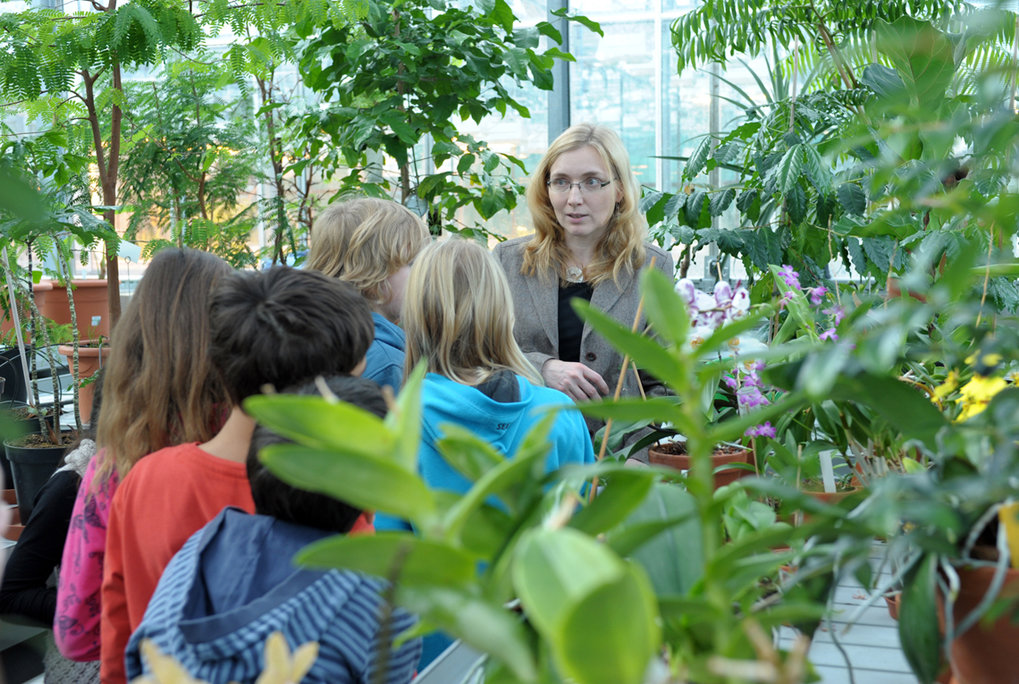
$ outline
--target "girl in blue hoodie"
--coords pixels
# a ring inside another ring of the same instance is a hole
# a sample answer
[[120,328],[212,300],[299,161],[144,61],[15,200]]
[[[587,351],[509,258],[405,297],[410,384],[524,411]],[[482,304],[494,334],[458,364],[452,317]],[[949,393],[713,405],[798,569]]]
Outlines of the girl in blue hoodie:
[[[492,255],[474,241],[455,239],[426,246],[412,267],[403,312],[403,323],[407,339],[406,370],[423,360],[428,370],[422,393],[423,411],[422,442],[419,453],[419,471],[431,487],[463,494],[471,484],[442,458],[435,446],[446,424],[459,424],[487,440],[502,453],[511,458],[527,433],[542,417],[547,409],[574,403],[566,394],[543,386],[541,377],[523,354],[513,336],[514,308],[506,277]],[[586,426],[579,410],[560,411],[550,435],[546,467],[549,472],[569,463],[590,463],[596,460]]]

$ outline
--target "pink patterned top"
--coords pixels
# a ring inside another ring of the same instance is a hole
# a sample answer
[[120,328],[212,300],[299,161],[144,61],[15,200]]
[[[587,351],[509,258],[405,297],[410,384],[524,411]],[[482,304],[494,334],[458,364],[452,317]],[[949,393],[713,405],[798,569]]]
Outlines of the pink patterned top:
[[92,490],[98,458],[93,458],[86,469],[79,487],[71,518],[60,569],[54,630],[55,641],[61,654],[74,661],[90,661],[100,659],[100,623],[101,613],[100,598],[103,575],[103,567],[110,507],[118,482],[116,473],[97,491]]

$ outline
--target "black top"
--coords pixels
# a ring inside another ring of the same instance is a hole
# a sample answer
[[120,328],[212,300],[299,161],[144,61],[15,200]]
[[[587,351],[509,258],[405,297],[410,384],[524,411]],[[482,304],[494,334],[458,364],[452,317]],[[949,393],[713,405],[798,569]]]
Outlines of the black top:
[[57,472],[47,481],[37,494],[31,514],[3,570],[3,581],[0,587],[0,615],[25,617],[51,627],[54,621],[57,589],[49,580],[60,563],[72,512],[81,478],[72,470]]
[[570,304],[571,300],[577,297],[582,298],[590,302],[593,292],[593,287],[588,283],[583,282],[579,283],[561,283],[559,288],[558,309],[559,360],[570,362],[579,362],[580,350],[583,331],[583,323]]

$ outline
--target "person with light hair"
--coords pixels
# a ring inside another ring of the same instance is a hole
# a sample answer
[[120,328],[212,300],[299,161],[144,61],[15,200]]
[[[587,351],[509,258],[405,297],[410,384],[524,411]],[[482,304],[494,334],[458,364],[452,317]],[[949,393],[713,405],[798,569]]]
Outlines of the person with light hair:
[[375,198],[359,198],[330,205],[316,220],[311,235],[307,267],[351,284],[367,299],[373,310],[375,337],[366,357],[366,368],[362,376],[397,391],[402,383],[405,339],[399,324],[410,265],[414,258],[429,241],[429,233],[423,220],[404,206],[392,200]]
[[[614,392],[622,369],[622,355],[578,317],[570,302],[579,297],[630,327],[640,307],[639,272],[651,264],[669,277],[674,277],[674,261],[669,253],[647,242],[647,221],[639,211],[640,189],[621,139],[611,128],[587,123],[571,126],[552,143],[530,179],[526,197],[535,229],[534,234],[498,244],[493,252],[506,272],[516,311],[515,339],[548,387],[560,390],[578,402],[606,397]],[[664,395],[664,386],[654,377],[629,370],[624,377],[620,396]],[[647,463],[646,448],[629,452],[629,461]],[[588,424],[592,434],[603,424],[592,419]],[[638,441],[640,434],[627,435],[626,444]],[[646,320],[640,316],[638,331],[646,328]]]
[[[436,446],[448,424],[462,426],[488,442],[503,455],[512,459],[526,435],[549,411],[574,404],[564,393],[545,387],[540,376],[522,352],[513,337],[514,317],[512,300],[505,275],[491,253],[476,242],[455,238],[429,245],[419,255],[411,269],[402,320],[407,339],[405,372],[423,363],[427,370],[422,389],[422,429],[417,469],[430,488],[464,494],[472,484],[445,461]],[[594,453],[582,415],[577,410],[559,410],[548,438],[547,473],[571,463],[594,463]],[[451,641],[443,634],[426,635],[420,668],[435,658]],[[375,519],[376,530],[407,529],[407,523],[379,513]]]

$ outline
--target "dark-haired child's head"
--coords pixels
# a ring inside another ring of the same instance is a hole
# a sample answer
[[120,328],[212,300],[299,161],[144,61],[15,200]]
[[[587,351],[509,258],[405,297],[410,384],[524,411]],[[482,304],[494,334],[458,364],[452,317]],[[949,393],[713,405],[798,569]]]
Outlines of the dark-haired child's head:
[[350,285],[317,272],[280,267],[261,272],[235,272],[221,281],[214,291],[210,308],[211,350],[212,359],[234,404],[239,405],[246,397],[259,393],[266,383],[278,388],[304,382],[319,376],[352,373],[360,365],[374,337],[374,327],[368,302]]
[[[247,470],[256,512],[290,523],[341,533],[347,532],[361,513],[359,509],[326,495],[299,489],[285,483],[269,471],[258,459],[259,451],[272,444],[289,443],[287,439],[259,424],[252,437],[247,460]],[[334,376],[324,380],[330,391],[338,398],[381,417],[386,415],[386,404],[380,387],[370,380],[348,376]],[[319,395],[321,391],[313,381],[284,391],[288,394]]]

